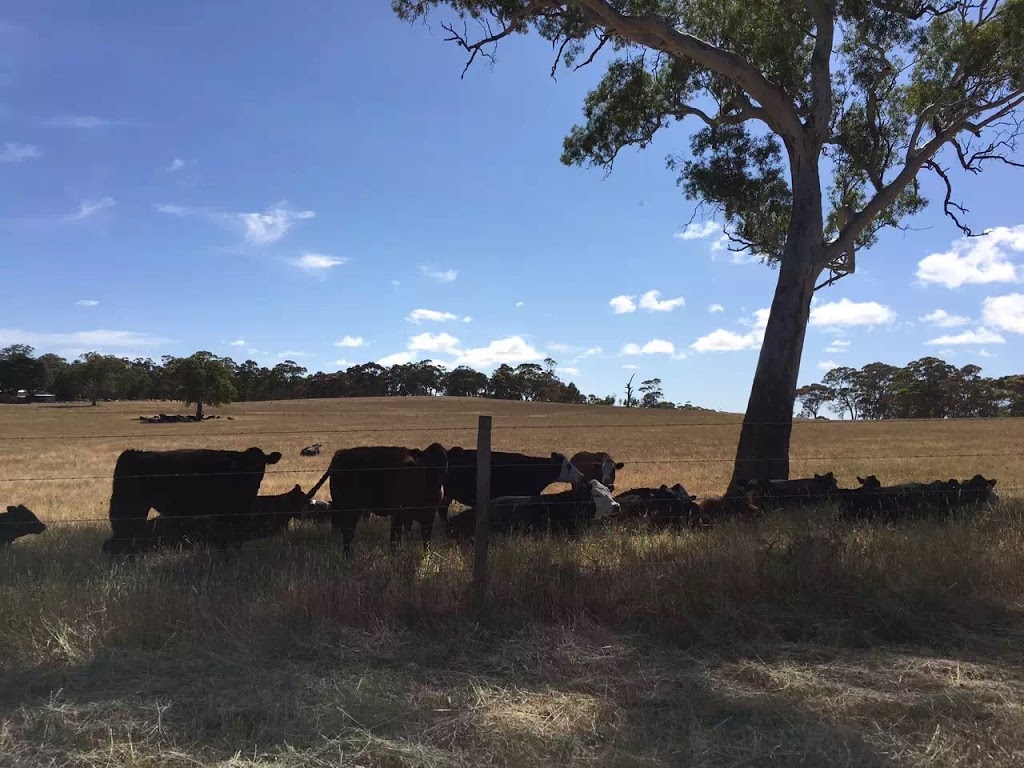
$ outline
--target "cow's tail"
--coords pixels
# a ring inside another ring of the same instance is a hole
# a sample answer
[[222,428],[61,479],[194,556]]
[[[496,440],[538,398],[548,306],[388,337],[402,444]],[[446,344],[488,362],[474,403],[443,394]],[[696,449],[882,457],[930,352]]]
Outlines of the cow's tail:
[[306,501],[307,503],[312,500],[320,489],[329,478],[331,473],[330,467],[313,487],[306,495]]

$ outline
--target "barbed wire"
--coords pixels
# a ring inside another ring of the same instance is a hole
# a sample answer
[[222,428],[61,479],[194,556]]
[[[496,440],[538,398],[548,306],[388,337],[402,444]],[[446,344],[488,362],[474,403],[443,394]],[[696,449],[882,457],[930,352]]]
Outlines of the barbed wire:
[[[119,479],[123,480],[194,477],[205,478],[227,476],[242,478],[261,475],[265,478],[282,475],[309,474],[319,470],[312,468],[304,469],[278,469],[267,472],[261,470],[243,471],[193,472],[170,472],[117,475],[84,475],[51,477],[41,476],[29,476],[10,478],[0,478],[0,483],[41,482],[68,482]],[[799,462],[849,461],[883,461],[892,462],[925,459],[1004,458],[1024,458],[1024,452],[1005,452],[1001,453],[920,454],[893,456],[880,455],[862,456],[837,455],[833,456],[797,456],[789,458],[790,463]],[[390,465],[332,468],[321,472],[321,476],[327,472],[340,475],[368,472],[428,471],[442,471],[446,473],[453,471],[475,472],[475,465],[441,466],[400,464]],[[627,467],[663,464],[750,463],[763,461],[756,458],[712,457],[669,458],[653,459],[626,459],[622,461]],[[515,471],[521,469],[550,468],[555,466],[550,459],[534,463],[492,464],[492,469]]]
[[[202,434],[202,438],[223,437],[245,437],[299,435],[358,434],[362,433],[389,434],[450,431],[476,432],[477,426],[435,426],[428,427],[395,427],[382,429],[372,426],[336,429],[303,429],[211,432]],[[733,421],[622,423],[546,424],[501,424],[501,430],[569,429],[634,429],[649,428],[668,429],[698,427],[727,427],[744,426],[742,419]],[[749,427],[801,426],[812,425],[860,424],[887,425],[905,423],[909,424],[958,422],[1002,422],[1021,417],[968,417],[955,419],[933,418],[909,419],[847,420],[829,420],[825,419],[805,420],[795,419],[791,422],[756,422],[745,425]],[[72,436],[54,435],[28,435],[0,436],[0,441],[60,440],[138,438],[141,434],[145,439],[188,435],[187,431],[171,432],[89,434]],[[137,426],[147,426],[139,422]],[[193,422],[207,424],[211,422]]]

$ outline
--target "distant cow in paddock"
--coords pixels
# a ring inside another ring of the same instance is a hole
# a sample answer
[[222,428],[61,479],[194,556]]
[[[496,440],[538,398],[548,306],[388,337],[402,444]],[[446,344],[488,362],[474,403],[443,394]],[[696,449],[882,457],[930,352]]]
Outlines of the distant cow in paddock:
[[[584,481],[582,473],[563,454],[552,452],[549,458],[506,452],[491,452],[490,494],[492,499],[504,496],[538,496],[552,483],[569,483],[575,485]],[[477,450],[454,447],[448,451],[447,475],[444,480],[444,494],[437,511],[443,523],[447,523],[449,506],[453,500],[468,506],[474,506],[476,502],[477,462]]]
[[115,464],[109,512],[113,535],[102,546],[110,555],[129,554],[150,547],[151,527],[146,521],[152,508],[165,518],[208,518],[206,534],[210,542],[223,549],[232,540],[232,528],[247,525],[246,517],[251,511],[267,466],[280,462],[281,454],[277,452],[268,454],[254,446],[244,451],[202,449],[162,451],[125,450]]
[[696,497],[689,494],[681,484],[677,483],[670,487],[663,484],[658,489],[650,488],[638,488],[616,495],[615,500],[620,504],[621,512],[613,520],[645,520],[655,527],[695,527],[709,523],[702,513],[701,507],[696,503]]
[[429,546],[435,512],[441,502],[442,490],[447,464],[447,452],[440,444],[434,443],[423,450],[392,446],[357,447],[336,451],[324,477],[310,493],[315,493],[326,478],[330,480],[332,529],[342,532],[344,554],[349,555],[357,523],[364,512],[391,517],[390,541],[393,545],[401,541],[402,527],[409,527],[413,521],[419,522],[424,549]]
[[[607,488],[595,480],[576,484],[571,490],[555,494],[528,496],[504,496],[495,498],[490,501],[488,512],[491,533],[499,535],[516,532],[529,533],[541,533],[549,530],[553,533],[575,534],[592,520],[605,518],[619,513],[619,504],[613,499]],[[451,538],[461,540],[473,538],[476,528],[476,510],[472,507],[448,520],[447,531]]]
[[998,496],[995,491],[996,480],[988,480],[979,474],[969,480],[961,481],[953,479],[928,483],[906,483],[883,487],[873,476],[861,480],[862,487],[855,489],[844,489],[838,492],[837,498],[843,516],[849,519],[869,519],[893,522],[904,519],[930,517],[943,518],[960,509],[998,503]]
[[24,536],[42,534],[47,528],[32,511],[23,505],[8,506],[6,513],[0,513],[0,547],[6,547],[15,540]]
[[616,476],[616,471],[624,468],[624,462],[615,462],[607,452],[578,452],[570,458],[570,462],[582,473],[584,480],[596,480],[604,485],[610,491],[614,491]]
[[304,457],[315,457],[320,455],[323,446],[320,443],[305,447],[300,450],[300,455]]

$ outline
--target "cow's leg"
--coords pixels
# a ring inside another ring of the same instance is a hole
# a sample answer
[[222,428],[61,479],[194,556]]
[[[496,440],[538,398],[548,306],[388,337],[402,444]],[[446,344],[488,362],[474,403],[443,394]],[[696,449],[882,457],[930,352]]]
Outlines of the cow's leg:
[[356,528],[360,518],[360,510],[337,509],[331,508],[331,518],[332,530],[337,533],[339,530],[342,536],[343,552],[345,556],[350,557],[352,554],[352,545]]
[[390,520],[391,520],[389,543],[392,549],[397,548],[401,543],[403,528],[411,528],[411,518],[406,510],[392,512]]
[[424,550],[429,549],[432,534],[432,530],[435,513],[435,508],[427,507],[418,510],[417,517],[420,527],[421,536]]
[[149,528],[147,521],[150,506],[143,496],[124,492],[112,494],[109,509],[109,515],[112,531],[111,537],[103,546],[103,550],[111,555],[131,554],[149,538]]
[[436,510],[436,514],[441,520],[443,529],[447,529],[448,518],[448,514],[452,499],[446,496],[444,496],[439,503]]

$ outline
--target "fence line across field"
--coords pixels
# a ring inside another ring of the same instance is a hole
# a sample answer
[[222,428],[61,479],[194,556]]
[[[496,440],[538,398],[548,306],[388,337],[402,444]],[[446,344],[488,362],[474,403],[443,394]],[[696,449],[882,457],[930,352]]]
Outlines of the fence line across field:
[[[279,511],[247,511],[239,512],[208,513],[189,515],[172,515],[165,518],[173,521],[218,518],[248,518],[278,516],[285,514]],[[110,523],[109,517],[92,518],[63,518],[50,522],[43,520],[49,526],[74,525],[96,523]],[[369,514],[384,517],[396,512],[409,511],[412,507],[375,507]],[[949,492],[944,489],[930,489],[926,487],[913,491],[913,496],[944,495]],[[795,492],[772,494],[773,499],[807,498],[807,494]],[[1017,486],[1004,486],[998,489],[1002,493],[1014,493],[1024,490],[1024,485]],[[306,510],[293,513],[298,519],[309,519],[316,510]],[[23,525],[19,522],[0,520],[0,527],[7,525]],[[553,506],[561,503],[567,505],[576,503],[574,502],[554,502]],[[703,497],[707,499],[721,499],[716,495]],[[473,509],[478,513],[482,505],[477,504]],[[457,516],[462,512],[449,514],[449,519]],[[322,512],[329,514],[331,510],[327,509]],[[623,494],[630,493],[627,489]]]
[[[420,433],[450,431],[476,432],[478,428],[474,426],[451,426],[440,425],[429,427],[403,427],[381,428],[372,426],[336,429],[303,429],[207,432],[202,434],[202,438],[229,437],[255,437],[293,435],[306,435],[311,436],[366,433],[383,434]],[[668,429],[698,427],[743,427],[743,420],[729,421],[628,423],[501,424],[501,430],[578,429]],[[972,417],[960,419],[926,418],[916,419],[838,420],[793,420],[792,426],[851,424],[868,424],[877,425],[961,422],[1003,422],[1019,417]],[[34,435],[0,436],[0,441],[24,441],[106,439],[171,438],[189,435],[187,430],[176,432],[141,432],[125,433],[63,436],[59,435]],[[746,426],[761,427],[788,426],[791,422],[755,422]]]
[[[1024,458],[1024,452],[1003,453],[927,454],[888,456],[882,455],[860,456],[839,455],[835,456],[802,456],[790,457],[789,462],[856,461],[870,460],[877,461],[901,461],[923,459],[978,458]],[[626,466],[637,466],[661,464],[691,464],[756,462],[760,459],[738,459],[734,457],[706,458],[623,459]],[[209,477],[225,475],[239,477],[262,474],[258,471],[246,472],[212,472],[136,474],[125,476],[134,479],[188,477]],[[37,477],[0,478],[0,483],[31,482],[67,482],[91,480],[110,480],[112,474],[58,477]],[[332,474],[379,471],[384,472],[416,470],[423,471],[425,467],[418,465],[405,466],[390,466],[347,468],[335,470]],[[264,477],[291,474],[308,474],[318,471],[313,468],[303,469],[283,469],[266,473]],[[519,469],[551,466],[550,462],[504,465],[499,466]]]

